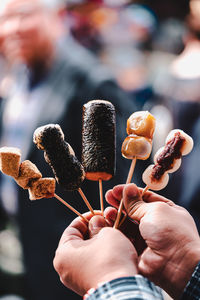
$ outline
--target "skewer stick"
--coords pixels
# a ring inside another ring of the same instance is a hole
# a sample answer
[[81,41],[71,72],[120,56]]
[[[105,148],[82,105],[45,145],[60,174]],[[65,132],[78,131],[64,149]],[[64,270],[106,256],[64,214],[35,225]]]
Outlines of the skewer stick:
[[[132,161],[129,171],[128,176],[126,182],[126,184],[129,184],[131,182],[132,178],[136,163],[136,156]],[[120,204],[118,210],[117,216],[113,227],[114,227],[116,230],[119,224],[120,218],[122,213],[123,207],[123,197],[120,202]],[[125,216],[126,218],[126,215]],[[121,223],[122,225],[122,222]]]
[[85,203],[92,214],[95,215],[94,211],[86,197],[81,188],[79,188],[78,191],[80,194]]
[[88,220],[81,214],[69,204],[65,201],[59,196],[56,194],[54,194],[54,197],[61,202],[67,207],[80,217],[85,221],[88,223]]
[[142,197],[144,195],[149,188],[149,186],[147,184],[146,186],[143,190],[142,193]]
[[100,205],[102,214],[103,216],[104,210],[103,195],[103,192],[102,179],[99,179],[99,186],[100,200]]
[[127,178],[126,183],[127,184],[131,183],[132,178],[136,163],[136,156],[132,161],[129,171]]
[[125,213],[121,221],[118,226],[119,227],[121,227],[125,220],[127,216],[127,214]]

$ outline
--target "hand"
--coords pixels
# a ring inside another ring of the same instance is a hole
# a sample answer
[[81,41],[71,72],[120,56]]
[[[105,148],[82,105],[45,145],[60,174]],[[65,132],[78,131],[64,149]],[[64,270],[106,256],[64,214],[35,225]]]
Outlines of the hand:
[[[167,291],[173,298],[179,298],[182,293],[196,266],[200,259],[200,239],[194,222],[190,214],[183,208],[176,205],[171,201],[150,191],[146,192],[142,199],[142,189],[138,189],[134,184],[116,186],[106,193],[107,202],[118,208],[120,199],[123,197],[124,206],[129,217],[138,222],[140,232],[147,245],[147,247],[141,255],[138,267],[139,272]],[[109,208],[105,214],[106,218],[113,220],[115,212]]]
[[[118,230],[109,227],[105,220],[102,216],[96,216],[92,217],[91,214],[84,214],[89,220],[89,227],[81,218],[77,218],[67,227],[62,236],[54,259],[54,266],[60,277],[63,284],[77,293],[83,295],[92,287],[96,288],[99,283],[112,280],[113,279],[124,276],[134,276],[137,272],[138,257],[134,248],[130,241]],[[89,235],[93,237],[88,238]]]

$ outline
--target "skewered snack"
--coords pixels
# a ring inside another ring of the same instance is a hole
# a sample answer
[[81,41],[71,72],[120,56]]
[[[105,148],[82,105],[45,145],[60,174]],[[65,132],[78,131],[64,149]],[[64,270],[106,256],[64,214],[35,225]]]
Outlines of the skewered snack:
[[152,148],[152,142],[153,136],[155,129],[155,120],[154,116],[147,111],[139,111],[132,114],[127,121],[127,132],[128,136],[123,142],[121,151],[123,156],[128,159],[134,159],[145,160],[150,156]]
[[112,103],[108,101],[102,100],[93,100],[86,103],[83,107],[83,117],[82,140],[82,163],[84,167],[86,174],[86,179],[95,181],[102,180],[107,180],[111,179],[114,175],[115,171],[115,159],[116,140],[115,136],[116,132],[115,119],[115,109]]
[[140,136],[143,136],[152,140],[154,132],[155,128],[155,121],[156,123],[154,116],[147,111],[137,111],[131,115],[127,121],[127,133],[128,135],[133,134]]
[[[74,152],[72,148],[64,139],[64,134],[61,128],[58,124],[47,124],[36,129],[33,135],[33,141],[37,146],[40,150],[41,148],[44,152],[44,157],[46,161],[51,167],[54,174],[57,182],[62,186],[64,190],[69,191],[73,191],[77,190],[80,194],[92,214],[95,214],[91,206],[83,192],[80,187],[85,177],[85,172],[83,167],[76,157]],[[62,202],[62,199],[56,195],[56,198]]]
[[165,146],[158,150],[155,155],[154,160],[155,164],[148,167],[144,172],[142,177],[144,182],[147,186],[149,188],[153,190],[160,190],[164,188],[168,183],[169,177],[168,173],[172,173],[176,171],[180,167],[181,163],[181,157],[188,154],[192,150],[193,146],[193,142],[192,138],[183,131],[178,129],[175,129],[170,132],[167,137]]
[[58,146],[61,142],[62,141],[64,141],[64,134],[61,128],[58,124],[49,124],[37,128],[35,131],[33,135],[33,141],[39,149],[46,151],[46,149],[50,149],[55,147],[55,143],[56,145],[58,142]]
[[130,134],[124,141],[122,145],[122,154],[125,158],[130,159],[134,159],[134,158],[142,160],[146,160],[150,155],[152,150],[152,140],[142,136],[138,136],[133,134]]
[[[154,116],[147,111],[139,111],[134,113],[128,118],[127,122],[127,126],[126,130],[128,135],[125,139],[122,145],[121,151],[123,156],[128,159],[132,159],[132,161],[127,178],[126,183],[127,184],[131,182],[137,159],[144,160],[148,159],[151,153],[152,149],[152,142],[153,136],[155,129],[156,120],[155,120]],[[121,200],[119,205],[118,212],[114,226],[114,229],[118,227],[123,207],[123,200]],[[125,215],[122,221],[124,221]]]
[[50,198],[54,197],[55,193],[55,179],[53,178],[40,178],[36,180],[33,180],[31,184],[32,185],[28,188],[29,194],[30,201],[31,200],[33,200],[45,198]]
[[[157,174],[155,169],[153,168],[157,165],[153,165],[153,164],[149,166],[148,166],[146,170],[144,172],[142,176],[142,178],[144,182],[150,189],[158,191],[159,190],[163,189],[167,185],[169,180],[169,176],[167,172],[162,173],[162,175],[158,175],[160,176],[156,177]],[[159,165],[158,167],[160,167]]]
[[21,153],[20,149],[13,147],[4,147],[0,148],[0,168],[1,172],[7,175],[14,177],[18,177],[20,164],[21,154]]
[[38,169],[35,164],[28,160],[24,160],[20,165],[19,172],[19,174],[17,178],[15,178],[16,183],[24,189],[28,189],[31,185],[33,180],[35,180],[43,177],[42,176],[41,172]]
[[193,145],[194,143],[192,138],[182,130],[178,129],[173,129],[175,130],[171,130],[166,139],[165,143],[167,144],[171,142],[180,135],[180,137],[184,138],[185,140],[181,148],[181,155],[184,156],[188,154],[192,151]]
[[104,100],[93,100],[86,103],[83,107],[83,115],[82,138],[82,163],[84,167],[86,174],[86,179],[94,181],[99,181],[100,202],[102,214],[104,210],[103,197],[103,190],[102,181],[106,181],[111,179],[115,175],[116,153],[116,124],[115,109],[112,103],[108,101]]
[[125,139],[122,145],[121,151],[123,156],[128,159],[132,159],[132,161],[126,183],[130,183],[132,178],[137,158],[138,160],[144,160],[148,159],[151,153],[152,149],[152,142],[153,136],[155,129],[155,124],[156,122],[154,116],[147,111],[139,111],[134,113],[128,118],[127,123],[127,131],[128,135]]
[[44,126],[43,126],[36,129],[33,136],[33,140],[37,147],[45,151],[44,156],[46,161],[51,167],[58,183],[62,186],[64,190],[70,191],[77,190],[81,184],[84,179],[85,175],[83,167],[78,160],[75,155],[73,150],[69,144],[64,141],[64,135],[61,128],[58,124],[49,124]]
[[72,211],[79,216],[85,221],[88,222],[88,220],[75,209],[56,194],[55,193],[55,178],[42,178],[41,179],[42,175],[35,165],[31,161],[27,160],[20,164],[21,151],[17,148],[9,147],[0,148],[0,166],[1,166],[0,170],[6,174],[12,176],[15,180],[18,185],[25,189],[28,189],[29,195],[30,200],[34,200],[38,199],[55,197]]
[[[174,164],[172,164],[170,169],[168,169],[168,173],[172,173],[178,170],[181,165],[182,159],[180,158],[174,158],[173,163]],[[157,164],[159,160],[160,155],[163,155],[161,154],[165,152],[163,152],[165,147],[164,146],[159,149],[158,150],[155,155],[154,158],[154,164]]]

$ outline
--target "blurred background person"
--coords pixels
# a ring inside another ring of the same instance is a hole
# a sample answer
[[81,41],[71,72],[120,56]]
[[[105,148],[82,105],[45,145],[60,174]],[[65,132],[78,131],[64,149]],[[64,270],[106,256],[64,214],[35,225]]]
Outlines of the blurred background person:
[[[9,65],[13,82],[2,102],[0,126],[0,146],[20,147],[22,154],[22,160],[27,159],[35,163],[45,177],[52,176],[52,171],[45,161],[43,155],[43,151],[39,151],[32,141],[33,132],[37,127],[50,123],[59,123],[64,132],[66,140],[70,143],[79,159],[81,158],[81,147],[82,107],[88,100],[97,99],[103,99],[111,101],[116,108],[117,120],[117,170],[115,178],[104,184],[105,190],[120,182],[125,182],[129,166],[129,161],[121,158],[121,144],[126,135],[126,121],[130,114],[134,111],[134,107],[122,90],[118,88],[109,71],[92,55],[75,42],[68,32],[66,17],[62,2],[42,0],[5,0],[0,2],[0,30],[1,50]],[[1,257],[4,263],[17,255],[15,262],[19,262],[17,274],[13,270],[9,270],[16,278],[15,282],[20,278],[20,285],[15,286],[7,279],[1,294],[16,293],[28,300],[80,299],[80,297],[64,289],[52,265],[52,261],[61,233],[75,216],[54,199],[43,199],[30,203],[27,191],[17,187],[11,177],[1,175],[0,184],[0,204],[3,211],[7,213],[8,219],[6,227],[9,231],[4,233],[0,242],[5,247]],[[97,182],[84,182],[83,190],[94,208],[99,208],[99,195]],[[87,209],[78,193],[63,193],[58,187],[56,192],[82,213]],[[8,244],[8,236],[14,237]],[[18,243],[19,237],[22,244]]]

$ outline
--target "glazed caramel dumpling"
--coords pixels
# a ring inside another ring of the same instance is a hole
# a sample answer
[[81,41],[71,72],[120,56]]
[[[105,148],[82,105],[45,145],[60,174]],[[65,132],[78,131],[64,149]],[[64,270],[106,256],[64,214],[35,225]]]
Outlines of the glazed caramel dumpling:
[[162,189],[166,187],[168,183],[169,179],[169,176],[167,172],[166,172],[157,178],[156,178],[154,174],[155,174],[155,168],[154,170],[155,165],[150,165],[150,166],[146,168],[146,169],[143,173],[142,178],[144,183],[152,190],[153,190],[157,191]]
[[129,135],[124,141],[121,148],[122,154],[125,158],[129,159],[133,159],[135,158],[141,160],[145,160],[150,156],[152,148],[152,141],[142,136],[138,136],[131,134],[133,135]]
[[133,134],[151,139],[153,138],[153,133],[154,135],[156,121],[153,115],[147,111],[139,111],[132,114],[127,121],[127,133],[128,135]]

